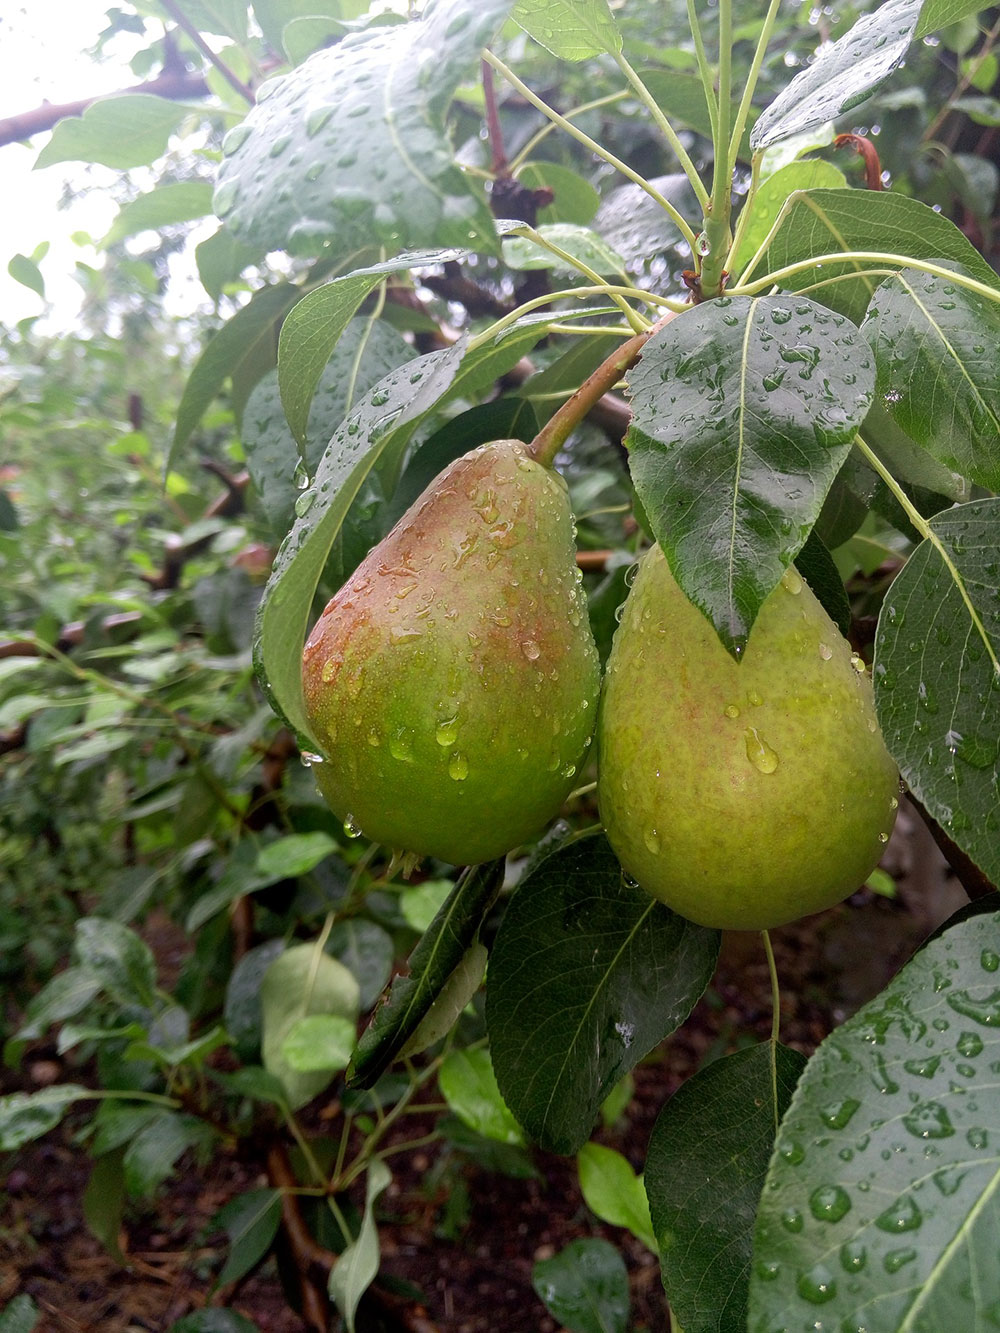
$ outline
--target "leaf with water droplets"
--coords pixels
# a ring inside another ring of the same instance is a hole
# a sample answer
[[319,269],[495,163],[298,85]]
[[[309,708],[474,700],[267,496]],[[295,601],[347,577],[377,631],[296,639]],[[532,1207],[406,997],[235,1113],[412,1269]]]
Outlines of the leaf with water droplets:
[[996,349],[1000,339],[1000,306],[950,279],[906,268],[877,288],[862,328],[871,341],[876,359],[878,392],[897,424],[937,459],[990,490],[1000,489],[1000,385],[996,372]]
[[751,136],[751,146],[755,153],[784,138],[835,118],[865,100],[902,61],[913,35],[923,0],[887,0],[872,13],[864,16],[838,41],[822,49],[814,61],[793,78],[759,118]]
[[750,1299],[749,1333],[769,1333],[778,1328],[866,1329],[873,1333],[935,1333],[946,1328],[986,1330],[990,1311],[1000,1312],[1000,1271],[996,1263],[996,1239],[1000,1221],[1000,1084],[995,1076],[1000,1055],[1000,984],[982,958],[996,948],[1000,926],[995,910],[958,918],[921,950],[880,995],[826,1039],[806,1067],[781,1126],[757,1215]]
[[215,209],[238,238],[253,242],[261,252],[280,248],[295,254],[340,259],[375,242],[396,250],[421,245],[458,245],[496,252],[495,232],[485,198],[456,163],[444,122],[454,93],[512,6],[512,0],[443,0],[416,21],[388,26],[374,25],[314,54],[289,73],[261,85],[257,104],[225,140],[215,195]]
[[625,1333],[628,1323],[630,1299],[628,1273],[619,1251],[607,1241],[597,1238],[583,1238],[572,1241],[559,1253],[535,1263],[532,1272],[532,1284],[539,1297],[560,1325],[573,1333]]
[[622,37],[608,4],[608,0],[518,0],[510,16],[543,47],[561,59],[577,61],[606,52],[616,52],[622,50]]
[[874,362],[866,342],[847,320],[802,297],[722,298],[688,310],[647,342],[640,363],[627,377],[634,415],[626,439],[636,491],[679,584],[713,624],[729,652],[739,655],[760,608],[804,543],[870,404],[874,382]]
[[651,1136],[644,1174],[665,1288],[673,1310],[686,1333],[735,1333],[745,1331],[753,1220],[775,1138],[775,1125],[784,1113],[806,1061],[802,1054],[780,1045],[775,1049],[777,1096],[775,1105],[770,1043],[765,1042],[712,1062],[686,1081],[661,1110]]
[[1000,554],[997,547],[1000,499],[987,498],[949,509],[929,520],[933,538],[922,541],[898,575],[886,595],[877,627],[873,676],[876,708],[885,740],[908,786],[945,831],[994,883],[1000,882],[1000,591]]
[[494,1068],[502,1095],[530,1136],[548,1150],[567,1154],[578,1151],[589,1136],[606,1096],[624,1075],[687,1016],[713,974],[717,955],[719,934],[679,918],[626,878],[602,833],[571,838],[537,862],[519,886],[507,910],[491,952],[486,1011]]

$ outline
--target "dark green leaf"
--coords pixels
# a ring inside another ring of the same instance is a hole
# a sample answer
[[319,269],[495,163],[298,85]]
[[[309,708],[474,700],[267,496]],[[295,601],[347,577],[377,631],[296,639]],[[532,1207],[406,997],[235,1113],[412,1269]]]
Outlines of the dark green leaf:
[[416,1031],[422,1019],[474,940],[502,885],[505,862],[500,860],[464,870],[453,891],[408,959],[406,974],[394,979],[387,1001],[376,1011],[369,1027],[361,1037],[347,1077],[350,1087],[371,1087]]
[[[843,261],[823,264],[821,272],[806,262],[814,257],[848,251],[874,251],[927,260],[950,260],[981,282],[1000,288],[1000,280],[968,240],[949,219],[914,198],[891,191],[820,189],[794,192],[787,201],[779,223],[765,252],[753,267],[754,274],[769,274],[792,264],[805,264],[798,273],[780,278],[781,286],[794,291],[808,288],[815,299],[860,323],[874,292],[884,275],[864,276],[867,268],[904,267],[891,261]],[[858,273],[856,281],[843,276]]]
[[[971,487],[966,480],[939,462],[934,455],[911,438],[891,416],[877,394],[861,429],[862,437],[878,456],[896,479],[912,487],[942,495],[953,501],[964,501],[971,497]],[[875,474],[870,474],[872,485]]]
[[762,1043],[713,1062],[686,1081],[665,1105],[653,1129],[646,1162],[645,1180],[666,1292],[684,1333],[745,1333],[754,1219],[775,1139],[776,1123],[784,1114],[807,1060],[800,1053],[779,1045],[775,1050],[778,1101],[775,1106],[771,1043]]
[[[465,348],[461,341],[445,351],[430,353],[389,374],[373,388],[333,437],[318,468],[312,487],[300,496],[298,518],[278,552],[258,615],[254,652],[256,671],[271,705],[285,717],[292,729],[309,738],[309,728],[302,699],[301,656],[314,596],[328,556],[346,514],[372,468],[389,450],[402,448],[419,419],[435,405],[454,382]],[[319,750],[319,744],[313,740],[307,748]]]
[[281,1220],[281,1191],[266,1188],[247,1192],[231,1200],[214,1217],[211,1227],[224,1229],[228,1234],[230,1250],[224,1266],[217,1280],[217,1285],[222,1286],[245,1275],[260,1261],[270,1248]]
[[0,1313],[0,1333],[33,1333],[40,1317],[38,1307],[30,1296],[23,1294],[14,1297]]
[[172,1325],[168,1333],[259,1333],[257,1325],[235,1311],[223,1308],[207,1308],[184,1317]]
[[627,375],[634,415],[626,439],[636,491],[679,584],[713,624],[729,652],[739,655],[759,610],[806,539],[871,401],[875,369],[868,345],[851,323],[802,297],[724,298],[694,307],[651,338],[637,367]]
[[99,1156],[93,1165],[83,1198],[83,1212],[88,1228],[111,1256],[124,1267],[128,1265],[120,1246],[119,1237],[124,1211],[126,1196],[123,1166],[123,1151],[112,1151]]
[[494,1073],[489,1051],[481,1047],[468,1051],[454,1050],[445,1057],[438,1074],[439,1088],[451,1111],[468,1127],[486,1138],[510,1145],[520,1145],[524,1142],[520,1127],[501,1096]]
[[13,1151],[26,1143],[43,1135],[59,1123],[69,1106],[74,1102],[93,1095],[88,1089],[72,1084],[61,1084],[31,1094],[18,1092],[0,1098],[0,1151]]
[[92,971],[84,967],[70,967],[52,978],[32,999],[28,1006],[24,1023],[16,1034],[18,1039],[34,1039],[44,1034],[50,1025],[76,1015],[88,1005],[101,991],[102,983]]
[[419,21],[357,32],[330,49],[318,51],[289,74],[264,84],[247,119],[226,136],[214,207],[236,236],[265,250],[283,248],[295,254],[324,254],[335,259],[377,241],[395,250],[422,245],[461,245],[495,252],[495,232],[485,200],[454,162],[444,120],[454,92],[511,7],[511,0],[482,0],[471,10],[464,0],[442,0]]
[[126,1147],[123,1159],[124,1182],[128,1195],[134,1198],[150,1196],[170,1174],[181,1154],[190,1148],[204,1146],[215,1137],[216,1132],[204,1121],[194,1116],[167,1110],[162,1112],[144,1125]]
[[268,350],[277,348],[277,325],[299,296],[299,289],[287,283],[261,288],[212,338],[197,361],[187,381],[179,406],[168,466],[168,471],[179,449],[187,442],[207,408],[229,377],[237,373],[245,362],[253,359],[261,346]]
[[824,1040],[802,1076],[781,1127],[757,1218],[749,1322],[752,1333],[770,1333],[777,1328],[825,1327],[892,1331],[986,1330],[1000,1306],[1000,1270],[995,1261],[1000,1209],[997,1127],[1000,1122],[1000,1087],[994,1075],[1000,1051],[1000,912],[964,919],[922,949],[880,995]]
[[905,269],[878,287],[862,328],[871,341],[876,357],[878,391],[897,424],[937,459],[990,490],[1000,489],[1000,385],[996,371],[996,350],[1000,340],[1000,306],[951,280],[916,270]]
[[532,1284],[537,1294],[560,1325],[574,1333],[625,1333],[630,1307],[628,1274],[622,1257],[609,1242],[596,1238],[585,1238],[570,1242],[558,1255],[535,1263],[532,1270]]
[[335,922],[328,937],[326,949],[352,972],[360,987],[360,1007],[362,1012],[369,1010],[388,982],[394,957],[393,937],[374,921],[352,917]]
[[145,230],[154,230],[202,218],[211,212],[212,188],[208,182],[196,181],[185,181],[159,185],[122,207],[101,244],[106,247],[116,242]]
[[687,1016],[714,972],[719,934],[681,919],[626,879],[603,834],[573,838],[542,859],[522,880],[506,912],[491,953],[487,990],[487,1019],[494,1067],[502,1095],[528,1133],[548,1150],[575,1153],[588,1138],[604,1100],[616,1083]]
[[606,52],[616,52],[622,50],[622,38],[608,4],[608,0],[518,0],[510,15],[534,40],[561,59],[579,61]]
[[7,270],[11,278],[33,291],[44,300],[45,292],[44,280],[36,263],[26,256],[20,253],[14,255],[8,263]]
[[82,918],[76,923],[74,949],[79,964],[99,980],[103,988],[114,998],[124,1004],[136,1003],[149,1007],[154,1001],[156,982],[156,964],[149,946],[132,930],[118,922],[94,916]]
[[263,847],[257,855],[257,871],[269,879],[292,878],[306,874],[337,850],[337,844],[331,835],[318,831],[308,833],[292,834],[281,837]]
[[190,113],[189,108],[177,102],[151,95],[135,93],[102,99],[87,107],[81,118],[67,118],[58,122],[49,141],[40,152],[35,164],[36,169],[71,160],[94,162],[119,170],[151,164],[166,151],[169,136]]
[[886,742],[911,790],[951,837],[977,863],[994,883],[1000,882],[1000,801],[998,797],[998,750],[1000,746],[1000,563],[996,539],[1000,526],[1000,500],[991,497],[945,511],[929,520],[933,538],[922,542],[892,584],[879,615],[873,677],[877,713]]
[[872,13],[864,16],[838,41],[822,50],[812,63],[793,78],[761,115],[752,132],[750,142],[755,154],[775,142],[835,118],[862,102],[901,62],[913,36],[923,0],[887,0]]
[[378,1229],[374,1217],[374,1203],[391,1181],[390,1170],[380,1158],[373,1158],[368,1168],[365,1203],[361,1229],[356,1240],[343,1251],[330,1274],[329,1293],[344,1319],[347,1333],[354,1333],[357,1306],[362,1296],[377,1274],[380,1261]]
[[[672,123],[685,125],[711,141],[712,125],[702,81],[699,75],[653,67],[640,70],[643,81],[664,113]],[[741,159],[750,159],[749,134],[758,114],[756,108],[751,108],[738,153]],[[730,123],[734,122],[739,103],[733,102]]]
[[830,552],[818,535],[813,530],[796,557],[796,567],[839,630],[846,638],[850,629],[852,616],[850,604],[844,585]]

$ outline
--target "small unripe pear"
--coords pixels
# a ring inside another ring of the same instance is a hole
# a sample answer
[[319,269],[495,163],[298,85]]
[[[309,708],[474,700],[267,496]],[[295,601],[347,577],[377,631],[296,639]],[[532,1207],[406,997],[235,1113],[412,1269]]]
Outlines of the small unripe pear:
[[533,459],[519,441],[504,440],[481,446],[451,464],[417,500],[329,603],[307,640],[303,658],[305,708],[323,757],[313,770],[326,800],[348,828],[395,849],[468,865],[495,858],[537,833],[555,815],[573,784],[594,727],[600,668],[575,560],[575,531],[565,482]]
[[599,804],[607,836],[624,868],[647,892],[694,922],[718,928],[766,929],[834,905],[860,886],[877,863],[893,826],[898,802],[898,772],[879,732],[865,668],[796,571],[790,568],[760,609],[740,663],[727,654],[710,623],[681,591],[658,545],[643,557],[614,640],[603,691],[599,724]]

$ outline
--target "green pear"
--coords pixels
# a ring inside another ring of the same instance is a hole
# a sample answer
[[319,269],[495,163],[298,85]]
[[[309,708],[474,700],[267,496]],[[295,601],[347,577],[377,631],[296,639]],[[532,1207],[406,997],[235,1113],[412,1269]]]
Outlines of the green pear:
[[595,720],[600,668],[575,559],[575,531],[565,483],[557,474],[534,460],[520,441],[502,440],[478,447],[443,470],[329,603],[309,636],[302,659],[305,708],[323,756],[313,770],[324,797],[348,829],[397,850],[469,865],[500,856],[538,832],[558,811],[584,758]]
[[735,661],[722,646],[711,624],[680,590],[658,545],[644,556],[624,608],[607,667],[598,725],[599,803],[606,834],[625,871],[649,893],[692,921],[717,928],[766,929],[834,905],[860,886],[877,863],[894,824],[898,801],[898,771],[880,736],[865,668],[793,567],[760,608],[741,661]]

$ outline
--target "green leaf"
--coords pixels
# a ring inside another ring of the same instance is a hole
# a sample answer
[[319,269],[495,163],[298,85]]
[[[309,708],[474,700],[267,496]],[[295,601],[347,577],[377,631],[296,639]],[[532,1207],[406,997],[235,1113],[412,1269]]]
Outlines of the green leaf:
[[[712,137],[712,126],[703,84],[699,75],[653,67],[640,70],[640,76],[662,111],[672,123],[685,125],[710,141]],[[751,108],[738,153],[740,159],[749,160],[749,132],[759,113],[756,108]],[[739,102],[734,101],[731,109],[730,124],[734,124]]]
[[23,1294],[14,1297],[0,1313],[0,1333],[33,1333],[40,1317],[38,1307],[30,1296]]
[[327,1015],[313,1015],[297,1019],[288,1030],[281,1047],[281,1055],[291,1069],[299,1073],[336,1072],[347,1067],[356,1043],[356,1021],[350,1018]]
[[368,1167],[365,1203],[361,1227],[357,1239],[342,1252],[330,1274],[329,1293],[344,1319],[347,1333],[354,1333],[356,1310],[362,1296],[377,1274],[380,1261],[380,1251],[377,1225],[374,1216],[374,1208],[377,1198],[391,1182],[390,1170],[380,1158],[374,1158]]
[[[958,265],[971,276],[993,287],[1000,287],[1000,279],[957,227],[947,218],[916,199],[891,191],[817,189],[791,193],[769,245],[752,271],[762,275],[827,254],[874,250],[900,256],[900,262],[851,260],[824,264],[820,273],[810,264],[797,273],[780,279],[781,286],[792,291],[809,288],[814,299],[860,323],[883,274],[865,276],[865,269],[905,267],[905,259],[948,260]],[[749,271],[740,280],[748,281]]]
[[520,1127],[503,1099],[497,1084],[489,1051],[483,1047],[467,1051],[454,1050],[447,1055],[438,1073],[439,1088],[451,1111],[466,1125],[484,1137],[504,1144],[519,1145],[525,1142]]
[[264,846],[257,855],[257,871],[268,879],[293,878],[306,874],[337,851],[337,843],[328,833],[314,832],[286,835]]
[[215,335],[202,352],[187,381],[178,409],[174,435],[166,470],[171,470],[178,452],[189,439],[209,405],[222,388],[227,378],[239,373],[241,367],[249,363],[255,363],[261,350],[271,351],[277,348],[277,327],[284,315],[299,298],[299,288],[284,283],[260,289]]
[[[671,252],[682,240],[681,233],[665,210],[638,185],[627,183],[611,191],[604,199],[592,223],[593,230],[601,235],[608,246],[624,258],[630,271],[641,271],[655,261],[670,257]],[[699,206],[686,176],[682,172],[653,178],[649,182],[686,217],[696,216]]]
[[51,978],[31,1000],[26,1010],[25,1021],[15,1035],[19,1040],[31,1040],[43,1035],[51,1025],[78,1014],[99,994],[102,988],[102,981],[87,967],[70,967]]
[[389,980],[394,956],[394,945],[391,935],[375,922],[361,918],[351,917],[334,922],[325,948],[352,972],[359,984],[361,1013],[369,1010]]
[[[877,394],[860,431],[863,439],[885,464],[896,479],[911,486],[941,495],[952,501],[965,501],[971,497],[971,486],[967,480],[938,461],[930,451],[919,444],[906,432],[888,412],[882,398]],[[876,383],[878,383],[878,367],[876,354]]]
[[755,154],[780,139],[835,118],[864,101],[902,61],[913,36],[923,0],[887,0],[872,13],[864,16],[838,41],[821,51],[814,61],[793,78],[760,116],[751,134],[750,144]]
[[470,1002],[482,983],[488,959],[488,952],[482,943],[475,942],[466,951],[423,1017],[415,1032],[402,1049],[401,1054],[410,1057],[420,1053],[446,1036],[454,1026],[463,1011]]
[[925,0],[914,35],[918,39],[943,28],[949,26],[981,11],[983,7],[979,0]]
[[274,54],[280,55],[282,48],[282,36],[285,26],[300,17],[324,15],[339,18],[344,17],[340,0],[254,0],[252,7],[254,15],[266,41]]
[[997,1151],[1000,1093],[994,1070],[1000,1053],[1000,991],[998,987],[1000,912],[960,920],[923,948],[882,993],[823,1041],[801,1078],[781,1127],[758,1212],[748,1326],[752,1333],[811,1326],[881,1330],[985,1330],[1000,1304],[1000,1269],[995,1262],[1000,1213],[1000,1159]]
[[640,363],[627,377],[634,412],[626,439],[635,489],[679,585],[714,625],[724,646],[738,657],[760,608],[802,546],[869,407],[874,381],[873,357],[857,329],[845,319],[801,297],[723,298],[687,311],[646,343]]
[[404,974],[395,978],[386,1002],[377,1009],[370,1025],[361,1038],[347,1074],[350,1087],[371,1087],[416,1031],[437,997],[475,940],[481,925],[496,899],[503,882],[504,864],[503,859],[464,870],[449,897],[410,955]]
[[180,1114],[168,1110],[160,1113],[144,1125],[126,1147],[122,1163],[126,1191],[131,1198],[149,1197],[171,1173],[179,1157],[189,1148],[201,1147],[216,1138],[216,1131],[206,1122],[192,1115]]
[[298,65],[317,50],[332,45],[352,29],[342,21],[328,16],[311,14],[293,19],[286,24],[282,33],[281,44],[291,64]]
[[980,95],[957,98],[951,105],[951,109],[964,112],[976,124],[993,127],[1000,124],[1000,100],[991,96]]
[[145,230],[154,230],[202,218],[211,212],[212,186],[206,181],[185,181],[157,185],[153,190],[124,205],[120,210],[110,229],[100,244],[105,247]]
[[560,59],[580,61],[599,54],[619,52],[622,48],[622,38],[607,0],[518,0],[510,15],[536,42]]
[[743,1333],[746,1327],[754,1219],[775,1139],[776,1123],[784,1114],[806,1062],[802,1054],[780,1045],[775,1048],[777,1101],[775,1105],[771,1043],[764,1042],[713,1062],[683,1083],[661,1111],[649,1141],[645,1178],[665,1288],[684,1333]]
[[850,602],[843,582],[828,548],[814,530],[796,557],[796,567],[836,626],[846,638],[849,634],[852,617]]
[[711,978],[717,956],[719,934],[681,919],[626,879],[603,834],[593,834],[569,840],[538,862],[523,879],[509,905],[490,954],[486,1014],[495,1071],[502,1095],[530,1136],[547,1149],[571,1155],[587,1141],[604,1100],[618,1081],[685,1018]]
[[59,1123],[69,1106],[76,1101],[92,1097],[91,1091],[79,1085],[64,1084],[46,1088],[31,1094],[18,1092],[0,1098],[0,1151],[13,1151],[30,1141],[40,1137]]
[[7,270],[11,278],[33,291],[44,300],[45,292],[44,280],[37,264],[25,255],[19,253],[14,255],[8,263]]
[[994,883],[1000,882],[1000,803],[998,799],[1000,732],[1000,564],[997,553],[997,533],[1000,528],[1000,499],[987,498],[948,510],[929,520],[933,538],[922,541],[894,581],[885,598],[877,627],[873,678],[876,708],[883,734],[907,784],[927,810]]
[[191,1314],[175,1322],[168,1333],[259,1333],[258,1326],[234,1310],[223,1308],[207,1308]]
[[227,285],[236,281],[242,272],[257,256],[251,247],[243,246],[223,227],[194,248],[199,277],[207,293],[214,301],[218,301]]
[[990,490],[1000,489],[1000,385],[996,372],[996,349],[1000,340],[1000,306],[950,280],[916,270],[905,269],[879,286],[862,326],[874,349],[877,371],[877,388],[896,424],[937,459]]
[[100,1155],[93,1165],[83,1198],[83,1214],[89,1229],[112,1258],[125,1267],[127,1262],[120,1246],[119,1237],[124,1211],[126,1196],[123,1162],[123,1152],[117,1150]]
[[283,248],[294,254],[339,258],[375,241],[396,250],[422,245],[458,245],[496,252],[495,232],[485,200],[455,163],[444,122],[453,94],[511,7],[511,0],[482,0],[471,10],[465,0],[443,0],[418,21],[392,27],[374,26],[331,48],[317,52],[289,74],[264,84],[247,119],[226,137],[215,197],[215,209],[239,239],[250,240],[261,250]]
[[[357,401],[383,377],[416,355],[403,337],[384,322],[356,317],[347,324],[318,380],[310,406],[306,434],[301,451],[288,425],[280,399],[278,371],[271,371],[254,388],[244,410],[241,433],[251,479],[274,530],[283,535],[294,521],[294,505],[298,495],[295,480],[296,469],[301,461],[310,477],[314,474],[332,435]],[[296,316],[294,310],[285,325]],[[279,363],[282,354],[279,340]],[[306,303],[308,296],[295,310]]]
[[169,136],[192,111],[181,103],[147,94],[133,93],[100,100],[87,107],[81,118],[67,118],[58,122],[49,141],[42,149],[35,163],[35,170],[60,162],[76,160],[99,163],[119,171],[150,164],[166,152]]
[[374,387],[334,435],[319,466],[312,487],[299,498],[300,515],[279,550],[258,614],[254,650],[256,672],[270,703],[300,735],[312,741],[306,748],[320,750],[318,742],[311,740],[302,697],[301,655],[316,590],[331,548],[347,512],[372,468],[389,450],[402,448],[419,419],[434,407],[454,381],[465,349],[463,341],[444,351],[430,353],[389,374]]
[[552,203],[538,210],[538,220],[540,224],[569,223],[585,226],[592,220],[600,204],[600,195],[591,183],[566,166],[545,161],[525,162],[516,172],[518,183],[532,190],[550,189],[554,196]]
[[291,1108],[296,1111],[329,1085],[333,1073],[327,1069],[307,1073],[297,1071],[285,1054],[285,1041],[300,1020],[313,1014],[344,1018],[355,1024],[359,1010],[359,993],[357,981],[345,966],[310,943],[289,947],[270,966],[264,976],[260,993],[262,1017],[262,1062],[265,1069],[280,1079],[286,1090]]
[[766,239],[770,230],[790,195],[796,191],[805,191],[820,188],[846,188],[847,182],[842,172],[832,164],[821,159],[811,159],[788,163],[762,182],[752,200],[750,217],[740,236],[739,245],[730,259],[731,273],[739,275]]
[[630,1304],[628,1274],[621,1254],[608,1242],[595,1237],[573,1240],[554,1257],[535,1262],[532,1271],[532,1287],[560,1325],[572,1333],[626,1333]]
[[[596,231],[569,223],[538,225],[536,231],[568,254],[602,275],[624,275],[624,262]],[[551,270],[562,276],[579,277],[581,272],[576,266],[547,250],[528,237],[512,236],[503,241],[503,257],[508,267],[518,271]]]
[[80,919],[75,926],[74,952],[80,965],[99,980],[103,989],[122,1004],[139,1004],[148,1008],[154,1004],[156,984],[156,964],[151,950],[135,932],[115,921],[94,916]]
[[588,1206],[601,1220],[615,1226],[626,1228],[654,1253],[657,1248],[650,1216],[649,1205],[641,1176],[636,1174],[622,1153],[590,1141],[580,1149],[577,1159],[581,1191]]
[[237,1280],[253,1269],[270,1249],[281,1221],[281,1192],[276,1189],[265,1188],[246,1192],[231,1200],[213,1218],[210,1229],[224,1228],[229,1238],[229,1254],[217,1280],[218,1287]]
[[455,886],[448,880],[429,880],[408,890],[401,899],[401,911],[407,923],[414,930],[422,933],[429,927],[444,905]]

